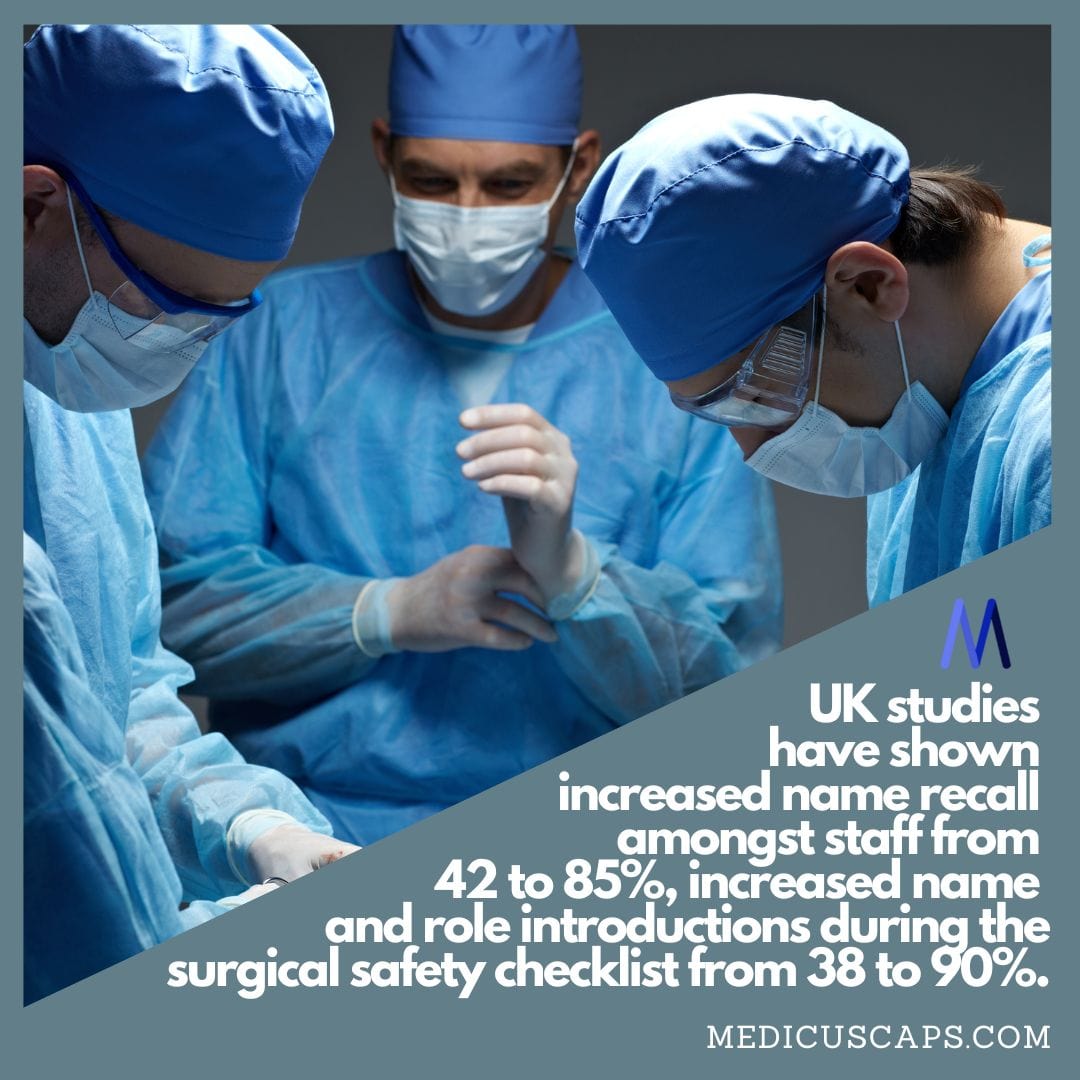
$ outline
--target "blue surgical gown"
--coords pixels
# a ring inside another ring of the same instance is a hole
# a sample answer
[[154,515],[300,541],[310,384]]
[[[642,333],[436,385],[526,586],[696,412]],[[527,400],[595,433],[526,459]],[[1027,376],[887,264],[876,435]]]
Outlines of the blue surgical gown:
[[868,499],[867,583],[870,606],[880,604],[1050,524],[1051,516],[1051,273],[1049,269],[1028,281],[999,317],[972,360],[944,436],[928,458],[900,484]]
[[202,735],[192,714],[177,696],[177,688],[192,680],[191,668],[160,644],[160,584],[153,528],[143,490],[129,412],[76,413],[66,410],[24,381],[24,529],[45,552],[55,570],[59,595],[72,620],[91,691],[118,733],[126,739],[126,757],[147,790],[165,845],[138,852],[125,846],[122,858],[162,861],[157,872],[166,876],[173,867],[164,865],[166,849],[183,885],[185,899],[215,899],[247,887],[230,863],[226,831],[237,814],[249,809],[282,809],[315,830],[329,832],[329,825],[287,777],[246,763],[221,734]]
[[24,654],[24,999],[28,1004],[228,909],[207,901],[196,901],[180,912],[181,884],[171,862],[142,781],[126,761],[123,734],[91,690],[75,629],[61,598],[55,572],[41,548],[24,534],[23,638]]
[[267,304],[213,344],[166,418],[143,462],[162,552],[166,641],[195,665],[198,690],[214,699],[212,717],[249,757],[288,772],[345,837],[368,843],[746,666],[777,648],[781,628],[779,554],[771,492],[747,467],[728,431],[679,413],[637,357],[577,264],[572,265],[526,343],[508,348],[514,356],[493,400],[528,403],[570,437],[580,466],[573,522],[594,545],[603,568],[595,593],[573,617],[558,624],[559,643],[512,653],[469,648],[436,654],[404,652],[369,660],[354,644],[349,620],[359,589],[371,578],[413,575],[468,544],[510,546],[501,502],[462,477],[454,445],[465,435],[447,371],[482,344],[433,333],[410,287],[403,254],[390,253],[283,272],[266,285]]

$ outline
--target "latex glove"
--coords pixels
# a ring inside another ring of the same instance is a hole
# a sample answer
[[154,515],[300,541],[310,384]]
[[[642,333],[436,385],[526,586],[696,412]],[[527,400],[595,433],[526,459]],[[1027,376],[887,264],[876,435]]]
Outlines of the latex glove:
[[464,410],[459,419],[463,427],[479,432],[461,441],[455,450],[465,461],[461,472],[486,492],[501,496],[515,558],[539,585],[546,609],[549,601],[570,591],[579,582],[585,567],[585,545],[583,537],[570,527],[578,469],[569,438],[532,408],[523,404],[494,404]]
[[262,833],[253,840],[247,850],[247,861],[251,880],[260,883],[271,877],[278,877],[290,882],[360,849],[356,845],[315,832],[299,824],[283,824]]
[[242,893],[221,898],[217,901],[220,905],[231,908],[241,906],[251,900],[276,890],[280,886],[276,883],[264,884],[251,885],[250,887]]
[[499,595],[500,591],[517,593],[542,608],[544,601],[537,586],[508,549],[475,545],[446,556],[420,574],[400,579],[387,595],[392,643],[396,649],[424,652],[441,652],[466,647],[480,647],[506,651],[526,649],[536,640],[552,642],[558,638],[548,621],[516,602]]

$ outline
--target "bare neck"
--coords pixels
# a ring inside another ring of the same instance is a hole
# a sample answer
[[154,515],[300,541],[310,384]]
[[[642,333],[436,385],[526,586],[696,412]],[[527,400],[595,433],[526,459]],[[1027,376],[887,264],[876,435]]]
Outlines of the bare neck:
[[970,365],[998,318],[1023,287],[1041,271],[1024,266],[1020,252],[1033,239],[1050,231],[1046,225],[1010,219],[1000,222],[990,218],[976,246],[958,266],[941,269],[914,265],[908,269],[911,294],[909,313],[900,323],[910,344],[913,376],[922,381],[945,409],[951,412]]

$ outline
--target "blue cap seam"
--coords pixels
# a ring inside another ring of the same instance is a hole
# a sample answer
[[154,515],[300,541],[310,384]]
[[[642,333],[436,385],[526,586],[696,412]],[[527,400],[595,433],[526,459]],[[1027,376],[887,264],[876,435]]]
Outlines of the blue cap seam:
[[[237,71],[219,66],[213,66],[197,69],[191,68],[188,54],[166,42],[160,40],[142,27],[132,24],[127,24],[131,29],[153,41],[162,48],[183,58],[187,72],[192,75],[202,74],[208,72],[218,72],[232,77],[248,90],[267,90],[307,98],[318,98],[322,96],[311,80],[310,73],[305,73],[308,83],[308,90],[299,90],[271,85],[252,85],[245,82]],[[300,71],[299,66],[292,64]]]
[[854,162],[869,176],[883,181],[894,195],[902,199],[907,190],[906,186],[891,180],[885,175],[869,169],[861,159],[855,155],[830,147],[816,146],[801,138],[791,140],[766,147],[742,147],[717,160],[706,163],[657,192],[646,208],[638,213],[605,219],[592,225],[575,212],[575,219],[587,228],[599,229],[606,225],[624,221],[635,220],[649,215],[659,200],[670,191],[695,177],[700,173],[723,164],[732,158],[745,153],[770,152],[786,146],[803,145],[813,150],[835,154]]

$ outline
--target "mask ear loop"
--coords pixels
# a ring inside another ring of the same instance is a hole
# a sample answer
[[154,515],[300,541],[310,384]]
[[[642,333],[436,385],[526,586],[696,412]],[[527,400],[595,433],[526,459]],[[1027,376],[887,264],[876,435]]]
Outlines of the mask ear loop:
[[87,285],[91,302],[98,307],[95,297],[95,291],[92,284],[79,235],[78,224],[73,205],[70,184],[66,188],[66,195],[76,243],[77,250],[85,281]]
[[575,161],[579,140],[576,136],[571,147],[571,153],[563,174],[561,179],[554,193],[546,202],[545,207],[549,211],[560,196],[567,183]]
[[[824,341],[825,340],[827,305],[827,286],[823,286],[822,291],[821,317],[822,321],[822,327],[819,339],[818,364],[816,379],[814,403],[816,407],[819,403]],[[896,336],[905,384],[905,392],[910,391],[910,385],[909,370],[898,318],[893,324]]]
[[819,336],[818,357],[814,403],[816,408],[819,404],[821,375],[822,371],[824,342],[826,331],[827,297],[827,286],[823,285],[822,289],[821,310],[821,328]]
[[895,330],[905,383],[905,392],[910,391],[910,383],[908,366],[898,319],[893,323]]

